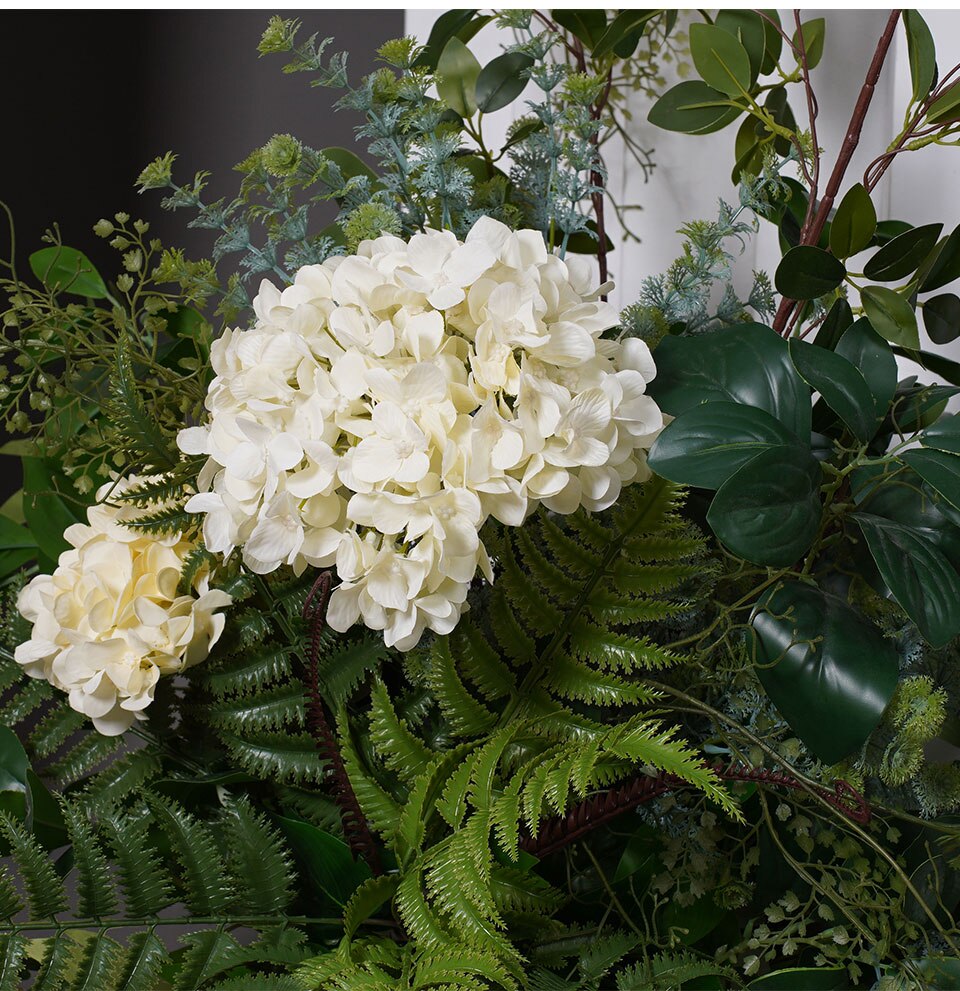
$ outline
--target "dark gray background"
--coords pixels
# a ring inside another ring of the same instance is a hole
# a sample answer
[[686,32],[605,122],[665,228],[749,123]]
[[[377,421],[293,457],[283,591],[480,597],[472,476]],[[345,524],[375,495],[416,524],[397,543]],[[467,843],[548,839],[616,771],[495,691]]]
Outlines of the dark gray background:
[[[301,39],[314,33],[335,38],[328,51],[348,50],[351,80],[376,67],[376,50],[384,41],[403,34],[403,11],[264,11],[28,12],[0,12],[0,87],[4,108],[0,149],[0,198],[12,208],[16,222],[18,264],[23,267],[47,226],[59,221],[65,243],[86,251],[108,279],[118,272],[117,255],[90,232],[97,219],[122,210],[151,221],[163,242],[186,247],[196,255],[209,251],[209,232],[186,231],[187,213],[163,214],[157,192],[138,196],[132,184],[146,162],[169,150],[179,154],[176,174],[185,179],[201,168],[213,173],[208,198],[236,193],[238,177],[232,167],[275,133],[291,133],[313,147],[353,146],[356,117],[347,111],[333,112],[334,90],[310,87],[307,73],[283,74],[283,56],[259,57],[256,48],[271,13],[302,19]],[[0,253],[9,257],[6,231],[0,228]]]

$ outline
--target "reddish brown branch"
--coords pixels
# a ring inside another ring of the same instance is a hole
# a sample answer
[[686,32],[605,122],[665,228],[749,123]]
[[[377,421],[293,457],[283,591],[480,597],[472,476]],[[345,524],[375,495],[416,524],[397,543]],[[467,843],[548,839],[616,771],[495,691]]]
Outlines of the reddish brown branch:
[[[661,773],[657,775],[640,775],[621,785],[580,802],[563,815],[551,818],[542,825],[535,836],[527,834],[521,837],[520,846],[524,851],[541,858],[557,851],[603,824],[668,791],[691,784],[675,775]],[[863,797],[846,781],[836,780],[833,791],[818,786],[812,789],[825,801],[849,818],[864,825],[871,819],[870,806]],[[758,783],[767,786],[801,789],[805,786],[787,773],[735,764],[716,770],[722,780]]]
[[[878,43],[852,115],[834,168],[813,219],[801,240],[800,244],[816,244],[823,230],[845,174],[861,137],[863,125],[900,16],[900,10],[893,10],[890,15]],[[774,322],[774,329],[782,335],[798,302],[785,296],[781,301]]]
[[365,860],[375,876],[382,873],[377,845],[354,792],[335,737],[328,720],[320,689],[319,664],[321,640],[333,576],[327,570],[319,575],[304,603],[303,616],[309,625],[309,646],[306,713],[308,726],[318,751],[328,763],[334,786],[334,799],[340,811],[344,833],[352,852]]

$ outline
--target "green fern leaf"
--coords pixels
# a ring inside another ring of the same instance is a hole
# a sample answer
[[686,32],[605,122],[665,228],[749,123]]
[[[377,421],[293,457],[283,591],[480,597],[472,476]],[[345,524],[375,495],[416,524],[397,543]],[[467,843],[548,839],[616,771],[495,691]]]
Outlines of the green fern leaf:
[[77,783],[119,751],[123,745],[121,737],[109,737],[93,732],[86,732],[70,750],[51,764],[47,770],[64,788]]
[[245,770],[258,777],[286,783],[296,783],[322,780],[324,766],[317,752],[313,740],[304,733],[265,732],[253,734],[243,738],[235,734],[223,731],[220,735],[235,761]]
[[134,917],[144,917],[156,914],[171,903],[173,896],[172,882],[157,852],[147,840],[145,817],[136,818],[111,810],[101,815],[99,825],[106,838],[115,857],[127,912]]
[[111,915],[117,909],[117,900],[107,860],[100,847],[92,826],[75,806],[67,804],[62,807],[72,845],[73,860],[77,876],[78,910],[82,917],[99,918]]
[[405,782],[411,782],[429,766],[434,755],[410,730],[407,725],[397,714],[385,684],[378,678],[373,684],[370,700],[370,741],[384,764],[399,775]]
[[493,713],[470,693],[460,678],[451,652],[449,639],[440,637],[436,639],[431,654],[430,685],[449,724],[451,732],[459,736],[467,737],[480,734],[491,728],[497,720]]
[[413,989],[435,988],[444,986],[459,987],[467,976],[474,976],[497,987],[512,991],[520,986],[515,972],[508,968],[498,956],[473,950],[452,949],[446,952],[426,954],[417,959]]
[[581,955],[578,964],[583,983],[601,981],[613,967],[637,947],[637,936],[632,933],[617,932],[597,939],[589,949]]
[[6,837],[27,893],[31,919],[47,919],[66,909],[67,903],[63,884],[52,863],[39,843],[21,824],[6,813],[1,813],[0,818],[0,830]]
[[351,895],[344,910],[343,923],[345,940],[351,940],[362,924],[388,900],[395,895],[400,879],[399,875],[387,874],[366,879]]
[[395,900],[396,909],[408,933],[414,938],[421,949],[440,946],[446,943],[450,938],[426,898],[423,889],[423,865],[417,864],[404,875],[397,888]]
[[242,738],[249,733],[264,730],[282,730],[287,726],[303,727],[305,723],[303,690],[298,684],[290,683],[261,691],[252,697],[242,696],[223,700],[208,707],[206,711],[207,718],[215,725]]
[[124,755],[103,771],[94,775],[86,785],[83,794],[83,800],[89,808],[99,808],[116,805],[161,773],[162,765],[155,752],[147,748]]
[[87,718],[66,705],[59,705],[52,708],[43,718],[29,735],[29,745],[36,757],[45,758],[49,757],[57,750],[75,733],[85,726]]
[[16,932],[0,936],[0,991],[17,991],[21,988],[20,975],[24,965],[27,943],[26,938]]
[[160,986],[161,974],[170,957],[164,944],[151,930],[133,934],[128,943],[123,964],[122,975],[117,985],[125,991],[153,991]]
[[123,958],[123,951],[119,944],[113,939],[101,932],[88,941],[78,972],[71,983],[71,991],[103,991],[117,986],[117,978]]
[[292,977],[287,975],[253,974],[248,973],[225,979],[211,986],[210,991],[303,991],[303,986]]
[[271,915],[281,913],[292,900],[294,881],[292,864],[279,834],[266,821],[263,816],[253,810],[248,800],[244,798],[232,801],[223,811],[222,820],[225,826],[233,875],[239,880],[236,910],[244,914]]
[[650,689],[641,683],[626,681],[618,676],[603,673],[561,651],[553,656],[549,669],[544,675],[543,684],[552,692],[563,698],[580,701],[599,706],[621,706],[650,701],[654,696]]
[[220,663],[215,667],[206,667],[201,676],[203,685],[215,696],[249,693],[262,690],[272,682],[288,680],[292,675],[292,663],[293,649],[288,646],[278,646],[271,644],[250,655],[231,658],[229,664]]
[[344,644],[339,639],[335,648],[323,652],[319,666],[320,686],[322,694],[330,707],[335,711],[347,702],[357,685],[389,655],[381,637],[364,636],[359,639]]
[[10,874],[5,865],[0,864],[0,918],[10,919],[22,909],[23,905],[21,898],[17,892]]
[[367,770],[360,758],[348,730],[344,710],[341,709],[337,720],[343,761],[361,809],[373,828],[382,835],[390,837],[395,834],[402,811],[401,806],[387,793]]
[[[77,931],[66,930],[59,933],[54,937],[44,940],[44,953],[40,969],[31,991],[59,991],[66,987],[72,972],[78,971],[83,957],[84,944],[77,936]],[[82,936],[84,931],[79,931]]]
[[491,872],[491,890],[498,909],[502,912],[535,914],[547,916],[558,910],[564,902],[564,895],[538,875],[514,868],[496,865]]
[[181,963],[174,980],[174,988],[178,991],[197,991],[206,981],[220,973],[225,967],[230,966],[241,949],[236,940],[229,934],[221,930],[204,930],[187,934],[180,940],[186,947],[183,953]]
[[474,624],[466,622],[459,625],[450,636],[450,649],[453,656],[457,658],[460,667],[469,679],[487,700],[492,701],[510,696],[514,690],[515,684],[513,675],[486,638]]
[[450,777],[440,799],[437,803],[437,809],[448,825],[455,829],[459,827],[468,809],[467,800],[469,783],[473,773],[473,763],[465,758],[463,763]]

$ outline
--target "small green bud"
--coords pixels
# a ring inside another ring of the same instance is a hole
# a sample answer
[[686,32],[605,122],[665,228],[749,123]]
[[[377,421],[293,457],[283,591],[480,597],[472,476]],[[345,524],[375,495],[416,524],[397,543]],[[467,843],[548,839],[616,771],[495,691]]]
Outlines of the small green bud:
[[117,286],[120,291],[125,293],[130,291],[134,284],[134,279],[128,274],[123,274],[117,278]]
[[273,136],[262,149],[261,156],[261,164],[266,171],[274,176],[281,177],[292,174],[296,171],[300,161],[302,149],[301,143],[289,134],[279,134]]
[[93,230],[96,235],[103,238],[109,237],[115,229],[114,224],[110,221],[106,219],[101,219],[94,225]]
[[398,235],[401,231],[401,220],[393,209],[381,203],[368,202],[362,204],[353,211],[344,226],[344,230],[350,250],[355,250],[361,241],[377,238],[384,234]]
[[123,254],[123,265],[128,272],[136,272],[140,270],[142,266],[142,252],[138,249],[130,251]]
[[149,230],[149,223],[141,219],[139,219],[134,221],[134,228],[138,234],[143,235]]
[[115,214],[115,219],[118,224],[124,225],[128,222],[130,218],[128,213],[122,211]]
[[118,250],[123,250],[130,246],[131,243],[129,239],[121,235],[118,235],[109,242],[110,246]]

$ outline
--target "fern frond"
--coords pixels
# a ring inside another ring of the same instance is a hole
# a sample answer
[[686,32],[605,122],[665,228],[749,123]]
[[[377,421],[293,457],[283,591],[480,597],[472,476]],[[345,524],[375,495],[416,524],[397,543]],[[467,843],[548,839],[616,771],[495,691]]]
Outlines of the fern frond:
[[207,981],[232,964],[241,948],[234,937],[224,931],[208,929],[187,934],[180,941],[187,946],[182,955],[181,963],[174,980],[174,991],[195,991]]
[[245,770],[257,777],[284,783],[293,783],[322,780],[324,766],[312,739],[304,733],[262,732],[252,733],[243,739],[235,733],[221,732],[221,739],[238,765]]
[[136,817],[110,810],[101,816],[99,824],[101,830],[106,837],[116,862],[127,911],[135,917],[146,917],[157,913],[173,901],[172,881],[157,852],[147,838],[145,816]]
[[293,897],[294,880],[292,864],[286,849],[276,830],[267,823],[266,819],[252,808],[248,800],[241,798],[230,802],[221,815],[227,828],[230,866],[234,876],[242,881],[237,893],[236,907],[238,911],[250,914],[270,915],[283,913]]
[[161,974],[169,959],[169,954],[164,944],[154,932],[148,930],[133,934],[129,939],[118,986],[126,991],[152,991],[160,985]]
[[39,843],[20,822],[3,812],[0,816],[0,829],[9,842],[12,854],[27,893],[32,918],[41,919],[50,918],[66,909],[67,902],[63,884],[52,863]]
[[252,697],[238,696],[217,702],[207,707],[207,716],[214,725],[240,736],[260,730],[281,730],[290,726],[302,728],[305,722],[304,698],[302,688],[294,683],[263,690]]
[[25,960],[27,944],[27,938],[16,932],[0,936],[0,991],[17,991],[21,987],[20,976]]
[[71,983],[71,989],[78,991],[100,991],[117,986],[118,973],[123,961],[123,950],[118,942],[101,932],[88,941],[77,973]]
[[[279,646],[271,643],[252,653],[245,653],[205,667],[200,675],[202,685],[215,696],[252,693],[261,690],[272,682],[287,679],[292,673],[292,647],[288,645]],[[238,621],[237,633],[242,636],[244,629],[249,628]]]
[[376,752],[385,765],[398,774],[405,782],[411,782],[428,767],[433,757],[432,753],[410,730],[405,721],[398,716],[386,687],[381,679],[375,679],[370,698],[370,740]]
[[358,639],[342,643],[343,638],[338,638],[336,645],[322,651],[319,665],[320,689],[329,706],[335,711],[346,702],[355,689],[369,673],[375,670],[389,654],[380,636],[363,636]]
[[7,919],[11,918],[22,909],[23,903],[15,887],[9,872],[5,865],[0,864],[0,918]]
[[116,910],[118,904],[106,857],[101,849],[93,828],[82,812],[74,805],[64,804],[63,811],[72,846],[74,865],[77,875],[78,911],[82,917],[97,918],[108,916]]

